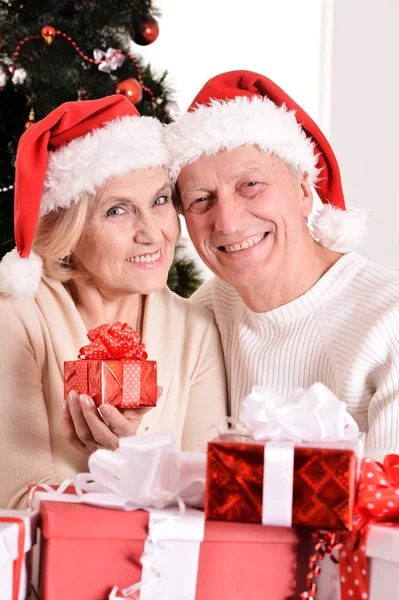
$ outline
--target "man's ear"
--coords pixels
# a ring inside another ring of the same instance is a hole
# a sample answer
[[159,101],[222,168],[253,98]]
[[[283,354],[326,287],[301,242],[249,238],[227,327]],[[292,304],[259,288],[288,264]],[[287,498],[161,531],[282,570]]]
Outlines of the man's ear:
[[303,173],[305,174],[301,174],[301,178],[299,183],[301,192],[301,212],[303,217],[306,218],[311,214],[313,206],[313,196],[311,188],[308,181],[308,173]]

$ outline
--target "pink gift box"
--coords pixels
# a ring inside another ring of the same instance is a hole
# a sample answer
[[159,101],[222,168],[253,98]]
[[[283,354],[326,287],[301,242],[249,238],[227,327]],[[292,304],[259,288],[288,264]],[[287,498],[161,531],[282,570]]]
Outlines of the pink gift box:
[[[141,580],[142,568],[140,561],[148,535],[149,513],[143,510],[128,512],[85,505],[43,500],[40,505],[41,525],[41,551],[39,593],[41,600],[107,600],[111,589],[115,586],[122,590]],[[204,537],[200,545],[195,595],[196,600],[288,600],[304,589],[309,551],[308,539],[294,529],[270,527],[255,524],[216,522],[205,522]],[[179,544],[188,544],[182,539]],[[183,569],[180,576],[186,576]]]

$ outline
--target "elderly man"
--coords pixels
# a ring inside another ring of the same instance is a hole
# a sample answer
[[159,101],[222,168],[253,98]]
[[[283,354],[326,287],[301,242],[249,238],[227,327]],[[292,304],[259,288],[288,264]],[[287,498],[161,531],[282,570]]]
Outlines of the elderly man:
[[[189,233],[199,255],[216,276],[199,289],[193,298],[213,312],[221,334],[228,376],[232,416],[237,416],[240,402],[254,384],[269,386],[287,397],[296,387],[306,388],[320,380],[343,400],[362,431],[367,432],[367,453],[378,459],[391,452],[399,452],[399,275],[370,262],[352,250],[364,233],[364,220],[359,209],[346,210],[338,165],[329,143],[314,122],[291,98],[266,77],[246,71],[236,71],[216,76],[207,83],[194,100],[187,114],[166,129],[172,160],[171,171],[177,185]],[[325,207],[317,216],[312,215],[313,200],[311,186],[315,186]]]

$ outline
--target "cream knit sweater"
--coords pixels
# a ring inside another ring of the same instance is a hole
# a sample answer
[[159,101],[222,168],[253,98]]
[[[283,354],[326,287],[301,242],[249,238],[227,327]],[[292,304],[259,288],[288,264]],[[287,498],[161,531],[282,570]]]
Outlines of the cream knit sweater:
[[275,389],[286,397],[297,387],[307,388],[315,382],[320,381],[330,388],[338,397],[346,402],[349,410],[363,432],[367,432],[367,454],[380,461],[386,453],[399,452],[399,275],[372,263],[355,253],[345,255],[304,295],[285,305],[265,313],[255,313],[246,307],[237,293],[231,286],[216,278],[203,285],[192,298],[214,313],[221,336],[225,359],[232,416],[237,417],[240,402],[251,390],[252,385],[258,384]]
[[[79,348],[88,343],[85,326],[70,296],[61,283],[45,277],[35,298],[15,301],[0,297],[0,507],[22,507],[26,501],[26,491],[29,483],[57,483],[87,469],[87,457],[78,452],[63,439],[60,428],[60,413],[63,400],[63,362],[77,358]],[[174,430],[178,446],[193,451],[215,434],[209,427],[226,416],[226,393],[224,365],[219,336],[211,315],[206,310],[175,295],[165,288],[162,292],[147,295],[143,325],[143,338],[150,358],[158,362],[158,383],[164,389],[156,407],[145,414],[137,433]]]

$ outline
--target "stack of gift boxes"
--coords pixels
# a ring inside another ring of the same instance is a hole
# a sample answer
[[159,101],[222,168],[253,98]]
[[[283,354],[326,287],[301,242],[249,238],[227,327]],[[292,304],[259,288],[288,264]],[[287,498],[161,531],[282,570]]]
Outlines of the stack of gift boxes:
[[[40,544],[35,547],[34,593],[42,600],[110,600],[129,597],[144,600],[231,600],[281,600],[291,598],[316,598],[318,571],[316,560],[341,550],[341,568],[358,565],[363,570],[362,581],[343,583],[342,594],[357,600],[368,598],[364,547],[358,538],[366,535],[368,522],[391,516],[380,511],[369,512],[367,494],[377,494],[370,487],[368,474],[373,467],[383,489],[378,497],[396,497],[394,509],[399,513],[399,481],[395,480],[398,462],[392,456],[386,469],[368,459],[361,461],[361,442],[357,428],[339,400],[319,383],[306,392],[296,393],[291,401],[276,399],[276,395],[258,387],[244,400],[241,422],[208,444],[206,462],[183,454],[178,465],[171,435],[140,436],[123,440],[110,461],[106,449],[95,452],[89,460],[90,474],[79,474],[74,486],[67,489],[33,488],[30,495],[31,511],[0,511],[0,600],[23,600],[28,593],[31,570],[31,549],[35,541],[37,522]],[[117,384],[111,382],[112,394],[108,393],[109,369],[98,362],[111,360],[103,351],[104,340],[126,339],[131,333],[119,326],[112,332],[103,329],[93,337],[95,348],[82,354],[79,363],[67,364],[65,371],[66,391],[88,385],[84,373],[94,368],[99,403],[109,397],[117,405],[122,402],[124,369],[130,374],[133,362],[139,376],[139,392],[133,391],[136,406],[144,389],[147,404],[155,398],[154,366],[143,367],[144,352],[137,358],[119,357]],[[140,372],[151,374],[140,381]]]

